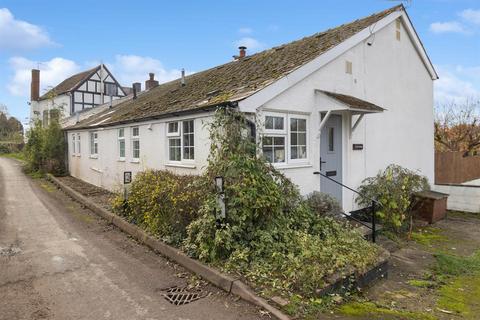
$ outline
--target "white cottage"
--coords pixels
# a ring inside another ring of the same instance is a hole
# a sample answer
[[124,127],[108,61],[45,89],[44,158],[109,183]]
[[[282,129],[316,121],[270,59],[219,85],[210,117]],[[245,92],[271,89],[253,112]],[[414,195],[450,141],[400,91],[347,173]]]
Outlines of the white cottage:
[[69,170],[71,175],[96,185],[110,189],[121,187],[124,171],[138,172],[148,168],[167,169],[182,173],[200,173],[206,164],[209,150],[208,132],[204,125],[211,119],[213,111],[221,105],[236,108],[264,124],[256,130],[265,157],[297,184],[303,194],[318,190],[332,194],[340,200],[345,210],[353,209],[355,194],[314,173],[318,171],[351,187],[358,187],[363,179],[373,175],[393,163],[418,171],[432,182],[434,178],[433,103],[433,81],[438,78],[433,66],[403,6],[397,6],[380,13],[283,45],[252,55],[245,55],[245,48],[241,48],[240,55],[232,62],[160,85],[141,95],[67,128],[69,147]]
[[36,69],[31,70],[32,75],[31,82],[31,98],[30,105],[31,113],[30,118],[32,121],[41,120],[44,125],[48,125],[50,117],[53,116],[52,110],[58,110],[61,119],[67,118],[84,110],[92,108],[105,103],[111,99],[115,100],[125,96],[130,92],[130,88],[125,88],[120,85],[105,65],[101,64],[91,69],[71,76],[49,90],[40,97],[40,70]]

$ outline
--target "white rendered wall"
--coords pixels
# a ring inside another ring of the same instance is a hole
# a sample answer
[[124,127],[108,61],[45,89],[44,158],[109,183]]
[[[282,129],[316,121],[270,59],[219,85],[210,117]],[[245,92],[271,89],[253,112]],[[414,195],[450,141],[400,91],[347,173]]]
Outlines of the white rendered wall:
[[453,210],[476,213],[480,213],[480,186],[449,185],[436,185],[432,188],[439,192],[445,193],[449,195],[447,202],[447,207],[449,210]]
[[[319,177],[312,174],[319,169],[319,112],[339,108],[338,103],[320,93],[315,93],[315,89],[331,91],[350,95],[376,104],[388,110],[378,114],[367,114],[351,136],[349,130],[351,124],[350,113],[344,113],[343,183],[353,187],[358,187],[364,178],[375,175],[378,171],[393,163],[415,170],[424,175],[433,183],[434,179],[433,102],[433,80],[408,37],[402,25],[400,42],[396,38],[396,21],[376,33],[372,46],[368,46],[366,41],[361,43],[263,105],[262,110],[310,113],[309,153],[308,161],[303,168],[284,166],[279,168],[299,186],[303,195],[319,188]],[[343,195],[343,208],[347,210],[354,208],[354,195],[346,190]],[[353,74],[345,74],[345,64],[347,60],[353,62]],[[364,151],[352,151],[352,143],[364,143]]]
[[[172,163],[168,161],[168,141],[166,135],[166,122],[193,119],[193,117],[177,117],[169,119],[139,123],[140,137],[140,162],[132,162],[131,125],[105,128],[98,130],[98,157],[94,158],[90,157],[90,142],[89,131],[68,131],[69,167],[70,175],[90,183],[116,192],[123,185],[123,171],[132,171],[133,175],[147,169],[167,169],[180,174],[199,174],[207,162],[210,145],[208,137],[208,129],[204,126],[211,118],[211,114],[203,114],[203,116],[196,115],[194,121],[195,160],[178,163]],[[118,128],[125,128],[126,160],[119,159],[118,134]],[[72,155],[72,133],[81,133],[81,155]]]
[[43,113],[45,110],[60,109],[61,111],[61,118],[64,118],[70,115],[70,107],[71,103],[70,96],[66,94],[62,94],[57,96],[52,99],[48,99],[37,101],[31,101],[31,111],[30,118],[33,122],[36,120],[43,120]]

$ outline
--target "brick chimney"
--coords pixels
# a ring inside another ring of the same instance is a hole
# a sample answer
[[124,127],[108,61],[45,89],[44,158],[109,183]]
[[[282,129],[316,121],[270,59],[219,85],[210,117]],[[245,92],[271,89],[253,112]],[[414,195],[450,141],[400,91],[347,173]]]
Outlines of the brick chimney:
[[240,46],[239,49],[239,59],[241,59],[245,57],[246,55],[246,51],[247,47],[245,46]]
[[156,80],[154,80],[154,73],[149,73],[149,80],[145,81],[145,90],[148,90],[155,87],[159,85],[159,82]]
[[240,46],[239,49],[239,55],[235,55],[233,56],[234,60],[239,60],[243,59],[246,55],[246,51],[247,47],[245,46]]
[[39,99],[40,87],[40,70],[36,69],[32,69],[31,72],[31,101],[36,101]]

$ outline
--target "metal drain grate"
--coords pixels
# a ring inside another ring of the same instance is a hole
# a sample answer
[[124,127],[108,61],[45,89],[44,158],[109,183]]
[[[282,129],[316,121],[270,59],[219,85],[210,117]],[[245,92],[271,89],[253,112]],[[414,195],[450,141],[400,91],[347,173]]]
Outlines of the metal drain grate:
[[186,287],[181,287],[173,286],[175,287],[170,287],[163,290],[165,292],[163,295],[166,300],[172,304],[179,306],[180,305],[184,305],[200,299],[205,297],[206,293],[199,289],[190,288]]

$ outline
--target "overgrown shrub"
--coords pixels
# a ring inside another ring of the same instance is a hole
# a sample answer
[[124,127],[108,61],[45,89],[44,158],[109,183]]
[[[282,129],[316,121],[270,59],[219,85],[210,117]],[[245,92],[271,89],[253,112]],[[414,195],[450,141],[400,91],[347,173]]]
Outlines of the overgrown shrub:
[[141,226],[155,235],[159,236],[165,241],[175,245],[179,245],[186,235],[186,228],[191,221],[196,218],[200,207],[205,197],[205,190],[198,187],[199,181],[202,177],[187,175],[178,175],[169,171],[155,170],[149,170],[144,172],[138,173],[131,186],[128,200],[125,205],[123,201],[123,196],[119,195],[114,202],[114,211],[126,217],[129,221]]
[[[297,188],[292,182],[255,154],[255,145],[246,133],[247,120],[238,112],[226,109],[218,111],[210,129],[211,148],[209,162],[203,182],[206,188],[212,190],[201,208],[199,217],[189,225],[185,248],[189,254],[245,278],[264,292],[275,292],[286,297],[295,292],[307,297],[313,297],[316,290],[324,285],[327,277],[348,267],[362,269],[376,260],[377,248],[364,240],[361,235],[351,230],[349,226],[319,215],[313,211],[301,197]],[[224,177],[227,214],[220,228],[217,228],[214,213],[219,208],[213,188],[213,179],[216,175]]]
[[336,199],[330,195],[322,192],[315,191],[309,194],[308,194],[306,198],[306,202],[308,206],[312,211],[320,216],[338,216],[339,212],[342,210],[340,205]]
[[[338,203],[323,195],[312,195],[310,202],[303,199],[295,185],[282,174],[256,154],[257,148],[247,129],[249,124],[243,114],[231,109],[219,109],[209,127],[211,146],[207,169],[201,177],[179,176],[166,171],[149,171],[138,174],[132,184],[129,199],[124,206],[121,196],[117,198],[115,209],[129,220],[158,235],[170,243],[179,244],[182,239],[181,248],[190,255],[203,261],[243,278],[261,292],[267,295],[274,294],[289,298],[293,295],[304,298],[301,303],[318,302],[317,289],[322,288],[329,277],[346,269],[359,271],[374,263],[378,255],[378,248],[365,240],[346,223],[341,223],[327,216],[329,212],[339,209]],[[226,214],[225,219],[218,219],[215,214],[220,210],[214,179],[221,175],[224,179]]]
[[48,127],[44,128],[39,120],[37,121],[33,127],[27,132],[27,142],[24,149],[29,171],[38,171],[47,172],[58,175],[65,173],[65,157],[66,145],[64,133],[58,121],[51,121]]
[[419,175],[412,171],[397,165],[391,164],[383,172],[379,172],[376,176],[365,179],[359,189],[361,196],[356,198],[356,202],[362,206],[370,206],[372,198],[379,201],[381,205],[377,210],[377,215],[386,228],[392,231],[399,233],[405,231],[412,217],[413,194],[417,192],[430,189],[427,178]]
[[23,142],[19,143],[4,143],[0,141],[0,154],[4,154],[15,153],[21,152],[23,150],[24,144]]

